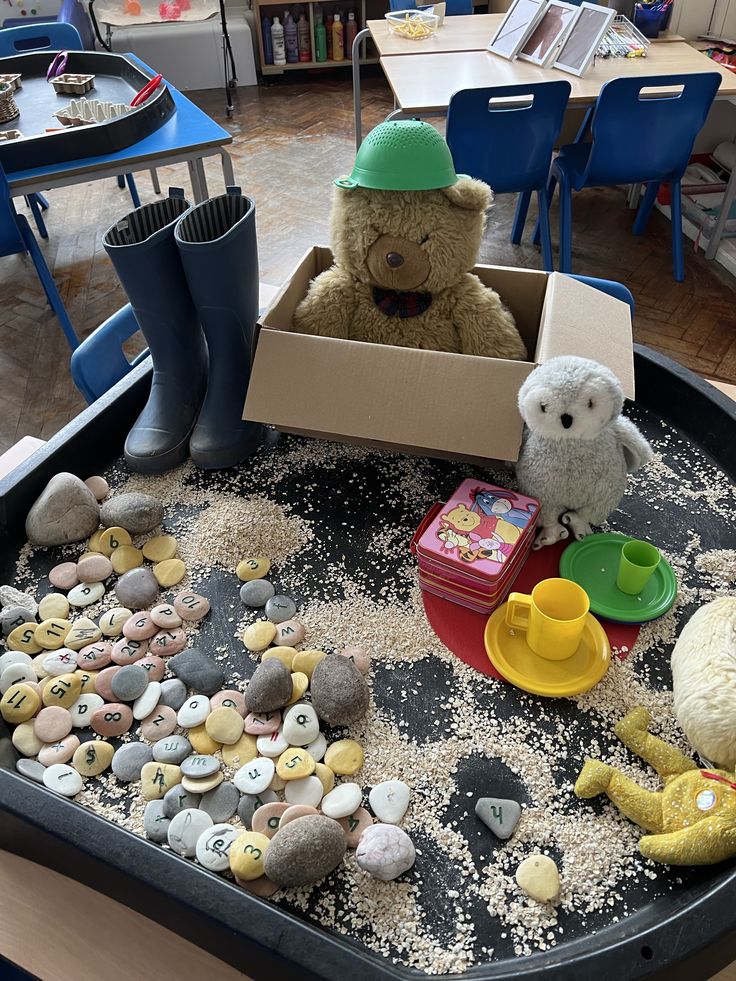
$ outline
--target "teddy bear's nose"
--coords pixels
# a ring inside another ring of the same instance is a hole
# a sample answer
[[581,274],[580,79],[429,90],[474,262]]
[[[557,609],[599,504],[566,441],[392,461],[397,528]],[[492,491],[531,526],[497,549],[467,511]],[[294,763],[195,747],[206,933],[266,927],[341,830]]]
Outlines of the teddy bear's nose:
[[561,415],[560,419],[562,424],[565,429],[569,429],[572,425],[573,421],[573,417],[566,413]]
[[404,258],[401,254],[394,252],[389,252],[386,256],[386,261],[388,266],[394,269],[399,267],[404,264]]

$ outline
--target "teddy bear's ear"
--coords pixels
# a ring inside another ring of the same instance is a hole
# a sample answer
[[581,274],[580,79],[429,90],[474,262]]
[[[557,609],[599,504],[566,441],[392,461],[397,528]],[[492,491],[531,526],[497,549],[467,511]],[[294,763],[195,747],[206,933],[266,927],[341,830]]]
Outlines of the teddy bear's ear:
[[453,205],[473,212],[485,212],[490,206],[493,200],[493,194],[490,187],[482,181],[467,177],[460,177],[455,184],[441,189]]

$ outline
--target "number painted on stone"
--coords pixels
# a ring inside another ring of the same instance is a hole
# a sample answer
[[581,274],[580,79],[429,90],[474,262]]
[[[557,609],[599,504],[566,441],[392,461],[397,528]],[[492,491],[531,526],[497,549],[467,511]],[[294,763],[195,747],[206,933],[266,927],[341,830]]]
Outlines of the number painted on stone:
[[122,712],[109,712],[104,714],[104,721],[111,722],[119,722],[122,717]]
[[49,694],[60,699],[65,696],[71,687],[70,682],[58,681],[50,687]]
[[360,822],[352,816],[348,816],[348,824],[349,832],[353,832],[358,826]]
[[88,766],[93,765],[97,759],[97,755],[96,750],[92,747],[88,747],[86,751],[86,762]]
[[494,818],[501,824],[503,824],[503,810],[502,805],[498,807],[494,805],[491,805],[491,810]]
[[20,688],[8,699],[9,704],[13,705],[14,707],[19,708],[23,703],[26,700],[27,696]]
[[249,844],[244,847],[243,852],[245,854],[252,854],[255,861],[257,861],[261,858],[262,854],[262,850],[256,847],[251,844]]
[[303,760],[299,755],[295,755],[289,761],[285,763],[286,768],[292,769],[299,763]]

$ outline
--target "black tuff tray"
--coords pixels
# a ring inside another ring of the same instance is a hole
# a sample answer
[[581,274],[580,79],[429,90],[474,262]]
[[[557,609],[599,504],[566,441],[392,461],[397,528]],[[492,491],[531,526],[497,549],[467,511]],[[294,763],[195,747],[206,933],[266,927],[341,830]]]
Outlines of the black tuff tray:
[[[217,877],[23,778],[14,771],[15,753],[6,728],[0,719],[0,846],[80,880],[149,916],[255,978],[322,978],[334,981],[375,981],[379,979],[419,979],[427,975],[395,964],[346,937],[317,928],[283,907],[260,900]],[[625,980],[655,976],[669,981],[706,979],[736,957],[736,873],[733,862],[701,869],[682,871],[682,886],[648,898],[633,914],[617,923],[567,940],[554,949],[518,959],[510,955],[471,967],[462,977],[479,981],[526,978],[585,981],[595,977]],[[47,443],[45,447],[0,484],[0,581],[11,581],[16,552],[24,540],[23,525],[28,508],[50,477],[61,469],[88,476],[110,466],[119,455],[127,431],[145,399],[151,375],[145,363]],[[729,399],[685,369],[645,348],[636,348],[636,376],[642,427],[674,426],[732,480],[736,475],[735,407]],[[443,481],[451,480],[453,464],[436,463]],[[410,721],[422,708],[406,709]]]
[[[169,87],[163,82],[142,106],[122,116],[98,124],[63,127],[53,114],[77,98],[129,104],[136,93],[154,76],[121,54],[83,51],[70,52],[65,73],[95,75],[94,87],[82,96],[56,92],[52,84],[46,81],[46,72],[57,52],[44,50],[0,59],[0,74],[21,74],[21,87],[13,94],[21,116],[0,125],[0,131],[19,130],[24,139],[0,140],[0,163],[11,178],[13,172],[112,154],[135,144],[161,127],[175,113],[175,105]],[[46,128],[60,128],[56,133],[45,133]]]

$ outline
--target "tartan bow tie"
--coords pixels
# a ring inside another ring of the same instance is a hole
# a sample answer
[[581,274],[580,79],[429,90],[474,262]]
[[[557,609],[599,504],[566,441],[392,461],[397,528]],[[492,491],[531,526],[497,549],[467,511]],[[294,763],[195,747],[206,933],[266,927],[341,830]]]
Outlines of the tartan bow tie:
[[373,301],[385,316],[391,317],[396,316],[402,319],[410,318],[420,315],[426,311],[432,303],[433,297],[430,292],[414,292],[389,290],[373,286]]

